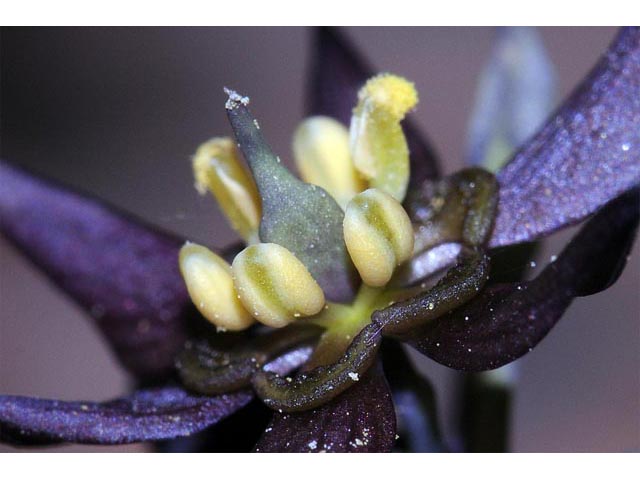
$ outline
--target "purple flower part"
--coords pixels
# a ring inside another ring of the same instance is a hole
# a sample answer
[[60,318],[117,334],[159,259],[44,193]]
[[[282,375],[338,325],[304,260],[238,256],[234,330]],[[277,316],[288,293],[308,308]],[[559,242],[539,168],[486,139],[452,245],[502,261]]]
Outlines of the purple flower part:
[[556,86],[556,75],[554,67],[549,58],[540,35],[534,27],[498,27],[494,35],[491,55],[480,76],[467,136],[466,164],[482,166],[493,172],[497,171],[511,156],[514,149],[520,146],[534,134],[548,117],[554,105]]
[[255,448],[257,452],[389,452],[395,443],[396,425],[395,413],[390,391],[380,365],[375,365],[353,386],[330,402],[313,410],[297,413],[276,413]]
[[640,182],[640,28],[635,27],[622,30],[601,60],[578,88],[536,136],[521,148],[507,166],[499,172],[500,191],[499,210],[490,246],[494,247],[534,240],[581,220],[609,201]]
[[[353,109],[357,103],[357,93],[366,81],[380,71],[371,67],[359,52],[338,30],[327,27],[315,29],[313,43],[312,60],[306,94],[309,115],[324,115],[332,117],[349,126]],[[409,189],[415,188],[427,178],[435,178],[439,176],[439,170],[437,158],[432,147],[408,117],[403,123],[403,129],[409,146],[411,173]]]
[[178,269],[178,251],[184,240],[155,229],[95,199],[30,175],[10,165],[0,162],[0,231],[61,288],[90,313],[123,364],[129,371],[141,378],[157,377],[171,371],[174,357],[186,338],[187,317],[194,311]]
[[621,273],[636,235],[640,213],[640,190],[636,189],[611,202],[589,221],[556,259],[551,261],[539,276],[530,282],[491,285],[463,307],[433,321],[412,335],[411,345],[439,363],[458,370],[477,371],[497,368],[521,357],[538,344],[562,316],[575,297],[594,294],[613,284]]
[[297,369],[307,362],[311,356],[313,349],[311,346],[303,346],[290,351],[289,351],[271,361],[264,366],[264,370],[270,371],[282,376],[286,375]]
[[27,443],[67,442],[101,444],[119,444],[168,439],[194,434],[214,424],[248,404],[253,397],[252,392],[244,391],[212,397],[194,396],[178,387],[167,387],[159,389],[140,390],[130,396],[103,403],[95,402],[70,402],[15,396],[0,396],[0,440],[16,444]]
[[[273,411],[264,405],[260,399],[255,398],[252,402],[231,417],[196,435],[169,440],[156,445],[158,450],[164,452],[228,452],[233,453],[250,451],[255,445],[255,441],[263,432],[271,418]],[[307,345],[290,351],[266,364],[263,368],[277,373],[282,376],[286,375],[297,369],[309,359],[313,349]],[[239,436],[238,432],[243,432]]]

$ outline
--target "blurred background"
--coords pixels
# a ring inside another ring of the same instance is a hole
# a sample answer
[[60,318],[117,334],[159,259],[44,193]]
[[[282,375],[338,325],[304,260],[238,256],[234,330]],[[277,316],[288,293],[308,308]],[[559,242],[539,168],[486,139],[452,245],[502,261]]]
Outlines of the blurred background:
[[[1,157],[90,192],[189,239],[220,247],[236,238],[211,198],[196,195],[189,161],[198,144],[212,136],[232,134],[225,117],[223,85],[251,96],[252,108],[275,151],[290,164],[290,135],[304,114],[304,87],[312,31],[304,28],[2,28],[1,33]],[[510,444],[514,451],[640,451],[640,265],[638,244],[623,275],[615,286],[596,296],[578,299],[548,337],[520,362]],[[129,380],[86,317],[0,237],[0,393],[30,395],[70,400],[105,400],[127,392]],[[344,28],[347,35],[379,70],[398,73],[414,81],[422,99],[414,116],[439,152],[446,174],[462,167],[466,130],[478,76],[490,52],[493,30],[488,28]],[[560,99],[567,95],[592,66],[616,33],[614,28],[544,28],[540,31],[558,74]],[[453,436],[456,423],[455,393],[459,374],[430,360],[419,359],[419,369],[434,383],[446,435]],[[54,450],[81,451],[146,450],[146,445],[107,447],[68,445]],[[541,260],[559,251],[566,234],[550,241],[539,256]],[[16,451],[2,445],[0,451]]]

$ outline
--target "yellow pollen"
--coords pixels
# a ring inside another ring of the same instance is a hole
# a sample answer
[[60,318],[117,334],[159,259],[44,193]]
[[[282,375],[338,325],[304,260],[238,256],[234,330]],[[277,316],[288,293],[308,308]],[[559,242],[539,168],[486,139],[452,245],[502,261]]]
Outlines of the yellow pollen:
[[409,110],[415,106],[418,100],[417,93],[412,83],[398,76],[389,74],[381,74],[369,80],[359,92],[357,105],[353,112],[350,127],[350,150],[356,170],[369,182],[369,186],[382,190],[401,202],[404,200],[409,180],[409,149],[400,122]]
[[418,102],[418,95],[413,83],[402,77],[392,74],[384,73],[371,78],[360,91],[358,97],[360,102],[370,101],[380,108],[384,109],[398,121],[402,120],[408,111],[414,108]]

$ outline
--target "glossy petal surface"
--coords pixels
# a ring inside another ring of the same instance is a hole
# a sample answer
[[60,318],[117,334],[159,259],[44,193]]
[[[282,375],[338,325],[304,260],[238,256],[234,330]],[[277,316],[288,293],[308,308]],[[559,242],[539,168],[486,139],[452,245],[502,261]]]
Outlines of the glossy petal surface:
[[524,355],[539,343],[562,316],[575,297],[598,292],[614,283],[621,272],[636,234],[639,218],[640,196],[637,189],[610,203],[589,221],[555,261],[549,264],[538,277],[530,282],[493,285],[488,287],[466,305],[429,323],[419,331],[412,333],[412,345],[426,355],[442,364],[459,370],[478,371],[497,368]]
[[0,396],[0,439],[12,443],[41,443],[65,441],[79,443],[118,444],[167,439],[193,434],[215,423],[249,403],[253,395],[247,391],[213,397],[194,396],[177,387],[166,387],[161,389],[141,390],[128,397],[102,403],[92,402],[69,402],[14,396]]
[[380,367],[375,365],[358,383],[328,403],[313,410],[290,414],[276,413],[256,447],[257,452],[383,452],[390,451],[395,441],[395,414],[390,391]]
[[609,201],[640,182],[640,29],[635,27],[622,30],[606,53],[584,81],[536,136],[530,140],[498,174],[500,186],[499,211],[490,245],[494,247],[533,240],[581,220]]
[[[350,124],[352,110],[356,106],[358,91],[368,79],[380,72],[370,66],[349,41],[338,30],[326,27],[315,29],[312,62],[308,84],[307,101],[309,115],[326,115],[334,118],[346,125]],[[410,153],[411,176],[409,189],[415,188],[426,178],[434,178],[438,176],[439,170],[437,160],[432,148],[409,118],[402,122]]]
[[3,234],[72,298],[90,313],[126,368],[140,377],[155,377],[171,370],[174,356],[184,341],[187,318],[193,311],[184,283],[178,270],[178,252],[183,240],[159,231],[95,199],[33,176],[5,163],[0,163],[0,227]]

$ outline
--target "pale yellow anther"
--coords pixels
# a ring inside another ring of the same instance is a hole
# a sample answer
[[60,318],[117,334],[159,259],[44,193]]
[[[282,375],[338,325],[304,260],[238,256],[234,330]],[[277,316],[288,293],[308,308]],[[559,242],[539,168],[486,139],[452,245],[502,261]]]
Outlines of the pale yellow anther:
[[179,266],[190,296],[193,303],[203,316],[213,324],[222,329],[235,331],[245,329],[255,322],[253,318],[239,300],[234,286],[231,266],[223,259],[205,247],[191,243],[187,243],[181,248],[179,256]]
[[352,260],[365,284],[375,287],[382,287],[390,280],[396,267],[411,257],[414,241],[414,235],[411,221],[400,203],[391,196],[377,189],[370,189],[357,195],[347,206],[343,225],[345,242]]
[[359,92],[357,105],[352,116],[350,128],[350,147],[355,168],[369,181],[370,186],[381,189],[399,201],[404,200],[409,180],[409,150],[400,123],[408,111],[415,107],[418,101],[418,96],[413,84],[402,77],[390,74],[381,74],[369,80]]
[[293,139],[293,151],[296,164],[302,178],[306,182],[320,186],[329,192],[343,209],[351,198],[365,188],[366,184],[356,170],[352,161],[349,146],[349,133],[346,127],[339,122],[329,117],[317,116],[305,119],[295,131]]
[[257,242],[257,233],[260,221],[261,211],[261,201],[254,181],[249,171],[241,161],[237,147],[231,139],[221,137],[212,139],[199,146],[193,159],[193,165],[196,188],[200,194],[205,194],[208,189],[215,197],[222,210],[229,220],[233,228],[248,242]]
[[235,285],[243,305],[261,323],[276,328],[283,327],[301,317],[311,316],[321,311],[325,304],[324,293],[307,269],[289,250],[277,244],[269,243],[262,243],[249,246],[237,255],[232,264]]

